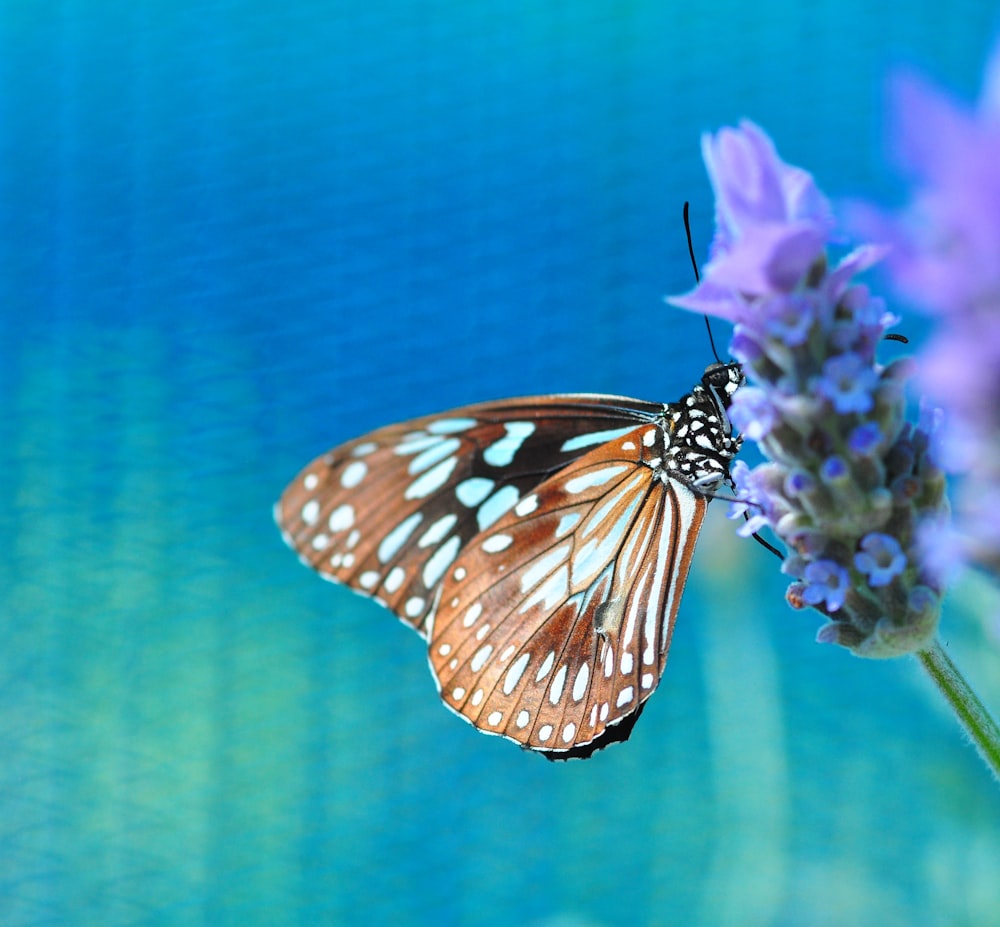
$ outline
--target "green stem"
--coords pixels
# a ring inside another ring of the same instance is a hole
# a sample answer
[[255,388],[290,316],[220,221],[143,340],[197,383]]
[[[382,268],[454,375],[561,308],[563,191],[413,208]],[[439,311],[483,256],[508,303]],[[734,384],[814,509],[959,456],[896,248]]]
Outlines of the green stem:
[[942,693],[994,776],[1000,781],[1000,729],[936,638],[929,648],[916,654],[922,665]]

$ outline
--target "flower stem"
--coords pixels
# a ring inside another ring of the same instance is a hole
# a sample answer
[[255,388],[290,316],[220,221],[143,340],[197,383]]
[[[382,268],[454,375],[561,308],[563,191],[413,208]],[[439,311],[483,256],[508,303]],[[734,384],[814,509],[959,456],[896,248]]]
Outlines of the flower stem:
[[917,654],[921,663],[953,709],[957,719],[969,736],[994,776],[1000,782],[1000,727],[981,702],[961,673],[936,638],[929,647]]

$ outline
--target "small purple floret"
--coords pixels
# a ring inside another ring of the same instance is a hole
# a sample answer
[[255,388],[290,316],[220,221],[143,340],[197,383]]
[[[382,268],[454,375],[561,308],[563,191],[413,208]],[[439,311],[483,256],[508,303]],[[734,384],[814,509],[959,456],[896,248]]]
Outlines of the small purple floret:
[[867,576],[869,585],[876,588],[887,585],[904,570],[907,560],[897,539],[887,534],[872,532],[861,541],[861,549],[854,557],[854,564],[859,571]]
[[802,592],[802,598],[807,604],[814,605],[824,603],[829,611],[837,611],[843,606],[850,581],[848,571],[832,560],[822,559],[808,564],[805,568],[803,575],[805,586]]

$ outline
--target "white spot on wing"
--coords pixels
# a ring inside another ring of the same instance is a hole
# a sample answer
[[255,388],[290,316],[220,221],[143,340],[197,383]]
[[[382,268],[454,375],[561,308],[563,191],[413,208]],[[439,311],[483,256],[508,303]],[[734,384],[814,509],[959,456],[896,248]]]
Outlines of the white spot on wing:
[[471,477],[458,484],[455,491],[458,499],[465,506],[471,508],[476,506],[488,496],[495,486],[495,481],[481,477]]
[[620,428],[587,433],[573,437],[564,442],[560,449],[563,452],[569,452],[596,445],[605,443],[632,431],[635,426],[630,425]]
[[438,420],[428,425],[426,430],[431,434],[439,435],[450,434],[467,430],[476,425],[476,420],[471,418],[452,418]]
[[319,483],[319,479],[317,475],[313,473],[310,473],[305,476],[303,480],[303,486],[307,491],[311,491],[315,489]]
[[384,582],[384,587],[387,592],[391,594],[396,592],[401,586],[405,578],[405,571],[400,567],[396,566],[388,574]]
[[422,451],[439,443],[441,439],[438,437],[428,435],[421,432],[414,432],[403,437],[395,449],[396,454],[402,456],[413,454]]
[[572,478],[565,483],[565,490],[569,493],[574,494],[582,492],[589,488],[602,485],[628,469],[628,465],[612,465],[585,472],[578,476]]
[[404,609],[406,615],[411,618],[416,618],[422,613],[426,604],[423,598],[414,596],[408,599],[405,604]]
[[515,721],[516,726],[520,729],[526,727],[530,719],[530,713],[526,710],[521,710],[518,714]]
[[311,499],[304,504],[301,510],[301,520],[308,525],[312,525],[316,523],[319,517],[320,511],[320,505],[317,500]]
[[550,671],[554,663],[555,655],[554,651],[550,651],[540,667],[536,676],[536,682],[540,682]]
[[479,672],[492,654],[493,650],[492,645],[486,644],[475,653],[470,663],[470,667],[473,672]]
[[530,422],[511,422],[503,424],[506,434],[484,450],[483,455],[485,462],[494,467],[503,467],[508,466],[523,443],[535,430],[535,425]]
[[550,573],[554,571],[564,560],[571,548],[571,543],[567,542],[552,549],[536,560],[523,574],[521,578],[521,592],[525,593],[536,585]]
[[565,743],[571,743],[576,732],[576,727],[575,723],[569,722],[565,727],[562,733],[562,738]]
[[620,708],[632,701],[634,693],[634,690],[632,686],[627,686],[620,692],[616,701],[616,707]]
[[519,614],[524,614],[541,601],[546,611],[550,611],[568,595],[568,589],[569,571],[566,565],[562,565],[535,589],[531,596],[526,599],[518,610]]
[[429,559],[425,565],[422,576],[425,586],[429,589],[434,589],[448,567],[457,555],[460,547],[460,538],[455,534],[437,550]]
[[504,514],[518,502],[518,490],[512,484],[501,488],[483,503],[477,513],[477,521],[480,531],[486,530]]
[[530,659],[530,653],[525,652],[520,655],[516,661],[512,664],[505,677],[503,685],[503,691],[505,695],[510,695],[516,687],[520,680],[527,666]]
[[549,693],[549,700],[554,705],[558,704],[561,697],[568,669],[568,665],[564,664],[559,669],[554,676]]
[[537,494],[531,493],[520,500],[514,508],[515,514],[520,517],[524,517],[536,510],[538,506],[538,499]]
[[355,447],[351,453],[353,457],[364,457],[374,452],[378,446],[375,442],[365,442]]
[[512,542],[512,537],[506,534],[500,533],[487,538],[480,546],[482,550],[488,553],[496,553],[504,550],[510,546]]
[[381,562],[386,563],[393,559],[398,553],[424,516],[419,512],[414,512],[392,530],[383,540],[380,544],[377,553]]
[[575,679],[572,692],[573,701],[579,702],[586,694],[589,677],[589,667],[587,663],[583,663],[580,668]]
[[362,573],[358,580],[360,586],[365,589],[372,589],[378,582],[380,577],[378,571],[370,570]]
[[340,478],[341,486],[348,489],[353,488],[360,484],[367,474],[368,467],[362,460],[353,460],[343,471]]
[[457,437],[446,440],[442,440],[417,455],[410,463],[408,467],[409,474],[414,475],[421,473],[452,454],[461,447],[461,441]]
[[331,514],[328,521],[328,525],[330,530],[335,533],[345,530],[353,526],[355,515],[353,507],[349,504],[340,504]]
[[544,742],[549,739],[553,731],[553,727],[549,724],[545,724],[539,729],[538,734],[539,741]]
[[457,520],[457,516],[452,512],[436,520],[424,533],[419,539],[417,543],[418,547],[423,548],[437,543],[443,539],[448,533]]
[[580,520],[581,516],[579,513],[570,513],[562,516],[555,532],[555,537],[558,538],[563,536],[573,529]]
[[496,726],[500,724],[502,720],[502,712],[498,711],[494,711],[489,715],[487,719],[488,723],[492,726]]
[[444,485],[457,464],[457,457],[451,456],[440,462],[417,478],[406,490],[404,497],[408,500],[424,498],[438,490]]
[[468,608],[462,623],[464,627],[471,628],[479,618],[482,613],[482,606],[478,601]]

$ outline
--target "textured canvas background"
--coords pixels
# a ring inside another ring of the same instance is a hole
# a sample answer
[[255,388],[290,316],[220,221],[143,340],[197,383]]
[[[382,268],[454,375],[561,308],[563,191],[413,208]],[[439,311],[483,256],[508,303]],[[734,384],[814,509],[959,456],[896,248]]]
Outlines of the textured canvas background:
[[[419,641],[377,606],[316,580],[281,546],[269,509],[283,485],[313,454],[376,425],[478,399],[553,390],[604,390],[667,401],[687,390],[710,358],[702,320],[663,307],[660,296],[690,286],[679,207],[691,199],[699,254],[711,236],[711,202],[697,147],[699,132],[748,115],[770,130],[786,158],[811,168],[828,193],[894,193],[882,156],[882,81],[890,65],[910,61],[971,97],[998,20],[993,2],[719,2],[265,2],[261,0],[8,0],[0,8],[0,675],[0,921],[4,924],[252,924],[538,925],[982,925],[1000,911],[1000,795],[909,661],[872,665],[812,642],[817,620],[788,610],[773,558],[737,539],[719,510],[704,533],[664,681],[629,742],[583,763],[554,765],[473,731],[439,706]],[[1000,704],[997,629],[976,620],[992,602],[975,586],[953,595],[942,634],[992,704]]]

